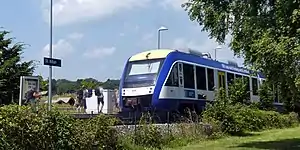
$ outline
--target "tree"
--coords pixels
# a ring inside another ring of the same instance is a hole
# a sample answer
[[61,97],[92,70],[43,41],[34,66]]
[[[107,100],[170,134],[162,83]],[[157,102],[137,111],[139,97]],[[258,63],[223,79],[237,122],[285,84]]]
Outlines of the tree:
[[44,80],[42,76],[41,75],[37,76],[39,77],[40,86],[40,90],[43,91],[47,91],[48,89],[48,82]]
[[232,37],[230,44],[230,46],[236,55],[243,56],[245,59],[245,65],[250,66],[255,70],[264,72],[270,83],[277,86],[281,94],[280,96],[285,103],[286,104],[292,104],[287,107],[289,110],[293,110],[300,97],[299,82],[300,84],[300,43],[299,39],[300,35],[300,1],[288,0],[251,0],[247,1],[233,0],[191,0],[183,5],[187,10],[192,21],[196,21],[203,27],[202,30],[209,32],[210,38],[215,38],[217,42],[224,43],[226,36],[230,34]]
[[102,84],[103,88],[108,89],[115,89],[119,87],[120,80],[115,80],[107,79],[107,81]]
[[85,88],[92,89],[97,88],[95,87],[99,86],[99,84],[97,80],[90,78],[86,79],[85,79],[81,81],[81,86],[84,86]]
[[259,104],[261,109],[268,110],[274,110],[274,104],[273,106],[274,98],[274,94],[272,92],[272,87],[271,89],[270,84],[266,84],[266,82],[264,83],[260,86],[259,92],[260,100]]
[[25,76],[32,75],[33,72],[35,68],[34,66],[34,62],[32,61],[21,61],[21,55],[24,49],[24,44],[20,43],[13,43],[13,38],[6,38],[6,36],[10,33],[6,31],[0,31],[0,78],[2,82],[1,81],[0,88],[0,102],[3,104],[8,104],[12,102],[17,99],[18,99],[19,93],[20,76]]

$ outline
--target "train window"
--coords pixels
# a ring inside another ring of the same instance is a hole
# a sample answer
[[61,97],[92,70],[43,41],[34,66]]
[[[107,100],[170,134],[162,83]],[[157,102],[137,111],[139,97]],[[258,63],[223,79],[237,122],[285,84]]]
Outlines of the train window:
[[196,73],[197,85],[197,89],[203,90],[207,90],[206,87],[206,77],[205,68],[203,67],[198,67],[197,65],[196,69]]
[[223,87],[225,89],[226,88],[225,83],[225,72],[221,71],[218,71],[218,78],[219,88]]
[[246,90],[248,93],[248,97],[250,100],[250,91],[249,93],[250,89],[250,78],[246,76],[243,76],[243,83],[246,84]]
[[236,74],[235,77],[238,78],[242,78],[242,75],[240,75]]
[[243,83],[247,85],[246,89],[247,89],[248,92],[250,89],[250,81],[249,77],[245,76],[243,76]]
[[258,83],[256,82],[258,82],[257,78],[252,78],[252,87],[253,95],[258,95]]
[[194,66],[192,65],[187,64],[183,64],[184,81],[184,88],[188,88],[193,89],[195,88],[194,75]]
[[214,91],[214,85],[215,87],[214,83],[215,85],[214,80],[214,70],[212,69],[207,68],[208,83],[208,90],[210,91]]
[[273,85],[274,101],[275,103],[279,103],[279,97],[278,86],[277,85]]
[[234,74],[230,73],[227,73],[227,81],[228,85],[232,84],[234,80]]
[[176,63],[172,68],[171,72],[168,77],[168,79],[165,85],[166,86],[171,86],[178,87],[179,85],[178,70],[178,63]]

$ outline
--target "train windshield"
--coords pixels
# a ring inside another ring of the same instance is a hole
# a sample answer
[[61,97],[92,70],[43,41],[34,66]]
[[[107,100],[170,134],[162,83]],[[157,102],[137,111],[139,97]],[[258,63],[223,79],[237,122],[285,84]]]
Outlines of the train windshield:
[[158,74],[160,69],[163,62],[163,59],[158,59],[154,60],[145,60],[133,62],[129,62],[128,67],[128,68],[124,83],[124,87],[141,87],[154,85],[156,81],[157,74]]

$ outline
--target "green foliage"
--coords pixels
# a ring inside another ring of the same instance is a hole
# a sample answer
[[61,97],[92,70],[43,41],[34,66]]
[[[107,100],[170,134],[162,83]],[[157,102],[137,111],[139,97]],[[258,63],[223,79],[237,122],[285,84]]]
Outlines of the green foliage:
[[220,131],[214,124],[213,126],[200,123],[186,123],[174,124],[167,126],[160,125],[161,127],[154,125],[156,124],[148,123],[147,122],[150,113],[143,114],[143,115],[141,120],[134,130],[128,134],[121,136],[122,145],[127,149],[161,149],[165,147],[179,147],[184,146],[191,142],[204,139],[217,138],[220,134],[217,133]]
[[[216,96],[217,94],[215,101],[212,105],[208,105],[205,110],[203,114],[203,120],[205,120],[219,124],[222,132],[231,134],[235,135],[238,134],[238,135],[246,133],[248,131],[258,131],[266,129],[275,128],[279,128],[290,127],[296,124],[298,121],[297,115],[294,113],[288,115],[284,115],[274,111],[267,111],[261,110],[256,107],[252,105],[246,105],[240,101],[237,103],[235,103],[231,100],[238,100],[237,97],[242,98],[244,94],[243,92],[234,92],[228,91],[228,96],[227,98],[225,90],[222,88],[217,91]],[[231,90],[236,90],[242,84],[231,85],[236,87],[228,88]]]
[[6,106],[0,108],[0,119],[1,117],[0,126],[2,127],[1,134],[2,135],[0,143],[0,147],[7,149],[68,149],[72,149],[73,143],[72,138],[72,130],[71,130],[73,119],[66,115],[61,114],[57,112],[53,112],[36,114],[31,113],[31,110],[27,107],[22,107],[11,105],[13,106]]
[[92,147],[97,147],[100,149],[122,149],[116,137],[116,132],[111,126],[115,121],[110,118],[102,115],[89,121],[75,120],[70,116],[55,110],[46,113],[46,108],[41,108],[38,114],[31,113],[30,108],[24,106],[20,107],[20,106],[11,105],[0,108],[0,147],[6,149],[23,149],[27,150],[32,149],[46,149],[50,150],[63,149],[92,149]]
[[134,137],[137,145],[145,146],[147,147],[162,148],[164,139],[161,133],[158,129],[158,128],[152,125],[145,125],[138,128]]
[[[59,79],[57,80],[53,79],[52,82],[52,92],[55,94],[62,95],[68,93],[74,93],[78,90],[81,89],[83,85],[88,88],[94,88],[98,86],[101,86],[106,89],[113,89],[118,88],[120,80],[112,80],[108,79],[108,80],[104,82],[100,82],[95,79],[91,78],[86,78],[88,79],[79,79],[76,81],[72,81],[64,79]],[[48,84],[48,80],[40,80],[41,82],[41,86],[42,90],[46,90],[48,89],[47,84]],[[43,78],[41,77],[40,77],[41,79]]]
[[239,103],[242,104],[248,104],[250,99],[249,98],[250,91],[247,91],[247,84],[245,84],[243,79],[241,78],[239,79],[235,79],[232,84],[228,86],[228,98],[230,101],[230,103],[235,104]]
[[41,75],[37,76],[39,77],[40,86],[40,90],[43,91],[47,91],[48,89],[48,82],[46,80],[45,81]]
[[108,89],[115,89],[119,87],[120,80],[114,80],[108,79],[107,81],[100,85],[104,86],[103,87],[103,88]]
[[13,38],[9,38],[5,37],[10,33],[6,31],[0,31],[0,77],[1,81],[0,88],[0,104],[8,104],[14,102],[14,100],[18,99],[19,94],[19,90],[20,76],[25,76],[32,75],[32,74],[34,70],[33,61],[22,61],[21,58],[21,54],[23,53],[24,47],[25,45],[21,43],[14,43]]
[[256,70],[262,71],[271,82],[279,88],[280,97],[287,106],[287,108],[291,111],[295,110],[295,104],[300,100],[300,90],[299,86],[300,70],[299,60],[300,56],[300,43],[299,38],[300,34],[299,30],[300,24],[299,18],[300,18],[299,8],[300,2],[291,0],[275,0],[271,1],[261,0],[246,1],[234,0],[229,1],[227,0],[214,1],[208,0],[191,0],[184,5],[189,14],[191,20],[196,21],[203,27],[202,30],[209,32],[209,36],[216,39],[217,42],[221,43],[225,42],[226,35],[230,34],[232,37],[230,44],[230,46],[236,55],[242,55],[245,59],[245,64]]
[[82,80],[81,83],[81,87],[84,87],[89,89],[93,89],[97,87],[98,85],[99,87],[99,84],[97,80],[85,79],[86,80]]
[[274,104],[273,106],[274,99],[274,95],[272,91],[272,89],[269,84],[265,83],[264,83],[260,85],[259,93],[260,99],[259,105],[261,106],[258,106],[262,109],[269,110],[274,110]]

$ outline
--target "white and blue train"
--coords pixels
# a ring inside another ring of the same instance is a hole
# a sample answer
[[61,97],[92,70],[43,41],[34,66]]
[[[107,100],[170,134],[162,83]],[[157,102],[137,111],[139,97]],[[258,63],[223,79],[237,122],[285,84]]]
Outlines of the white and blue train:
[[[200,111],[205,107],[205,103],[214,100],[215,94],[214,89],[222,87],[227,89],[229,83],[233,81],[233,79],[241,77],[249,81],[247,87],[250,92],[249,96],[251,101],[259,101],[258,90],[262,82],[265,80],[263,74],[259,73],[253,76],[253,71],[239,67],[232,62],[230,63],[223,63],[218,61],[212,60],[209,54],[190,50],[186,52],[168,49],[159,49],[157,50],[151,50],[137,54],[129,58],[126,64],[121,78],[119,91],[120,95],[119,104],[122,111],[128,111],[134,106],[143,110],[150,108],[153,108],[158,111],[166,111],[170,112],[175,111],[180,111],[187,107],[194,110]],[[276,105],[283,105],[277,100],[273,102]]]

